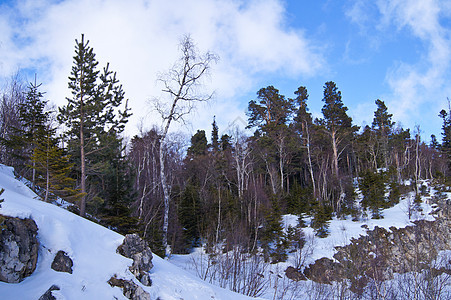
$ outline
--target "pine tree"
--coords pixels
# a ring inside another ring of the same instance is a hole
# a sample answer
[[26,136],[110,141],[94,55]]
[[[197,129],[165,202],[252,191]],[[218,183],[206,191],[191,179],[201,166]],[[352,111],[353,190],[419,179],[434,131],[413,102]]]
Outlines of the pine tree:
[[287,163],[292,152],[289,146],[293,137],[292,132],[288,126],[288,122],[292,120],[294,107],[290,100],[280,94],[278,90],[272,86],[260,89],[257,93],[257,100],[250,100],[248,107],[248,128],[257,127],[254,136],[261,151],[260,156],[270,177],[271,185],[273,194],[283,193],[285,185]]
[[107,148],[112,136],[117,138],[116,133],[122,132],[130,114],[126,103],[124,111],[116,113],[117,108],[121,105],[124,98],[124,91],[116,78],[116,74],[109,70],[108,63],[101,74],[97,69],[98,64],[93,49],[89,45],[89,41],[85,42],[83,33],[80,41],[76,40],[74,63],[69,80],[69,87],[72,92],[72,98],[67,98],[68,104],[59,109],[59,121],[69,129],[64,133],[67,140],[69,152],[79,171],[80,186],[83,196],[80,201],[80,215],[84,216],[86,208],[87,181],[88,177],[96,168],[101,167],[95,158],[103,157],[98,153]]
[[321,122],[330,138],[332,149],[332,168],[335,179],[338,183],[340,189],[334,208],[336,212],[340,212],[342,203],[345,199],[345,190],[339,170],[339,164],[340,158],[346,147],[349,145],[354,133],[358,130],[358,127],[352,125],[352,118],[347,115],[348,108],[343,105],[341,93],[334,82],[330,81],[325,83],[324,90],[324,104],[322,111],[324,118]]
[[330,136],[333,152],[333,168],[335,176],[339,176],[339,164],[338,166],[341,150],[345,145],[340,145],[345,141],[343,140],[358,129],[352,126],[352,118],[347,115],[348,108],[343,104],[341,94],[334,82],[330,81],[325,83],[324,90],[324,96],[323,100],[325,103],[322,109],[322,111],[324,118],[324,124]]
[[388,113],[388,110],[384,102],[378,99],[374,102],[377,106],[377,110],[374,113],[374,118],[372,124],[372,128],[376,133],[378,141],[378,148],[382,151],[377,151],[382,154],[381,160],[383,161],[385,169],[388,169],[388,161],[389,155],[388,142],[394,126],[395,124],[391,119],[393,115]]

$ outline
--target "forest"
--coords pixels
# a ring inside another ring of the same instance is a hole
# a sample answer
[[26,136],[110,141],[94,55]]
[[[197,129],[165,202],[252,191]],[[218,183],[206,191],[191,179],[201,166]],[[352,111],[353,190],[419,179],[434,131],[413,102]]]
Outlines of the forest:
[[[266,262],[283,262],[292,247],[302,247],[302,220],[310,216],[317,236],[326,237],[331,217],[359,219],[364,218],[384,218],[382,210],[398,203],[402,194],[413,189],[419,199],[423,188],[415,183],[423,179],[430,179],[445,185],[451,186],[451,105],[437,112],[437,117],[442,119],[442,128],[436,128],[441,137],[432,136],[429,145],[422,140],[420,128],[403,128],[394,122],[384,101],[375,98],[374,117],[365,128],[354,125],[337,84],[331,80],[325,83],[321,118],[313,118],[308,107],[309,96],[307,87],[301,86],[290,96],[282,95],[275,86],[264,87],[257,91],[255,99],[250,99],[247,111],[247,130],[235,126],[222,134],[214,118],[210,129],[200,129],[186,142],[181,134],[171,131],[171,126],[191,112],[197,102],[210,100],[211,95],[201,93],[201,80],[217,59],[212,53],[199,53],[188,36],[180,44],[180,58],[161,79],[170,103],[154,103],[164,125],[145,130],[129,139],[124,138],[124,129],[132,113],[118,75],[107,66],[99,66],[94,50],[83,35],[76,41],[72,70],[67,79],[71,95],[64,106],[55,107],[50,104],[37,80],[27,84],[16,75],[0,92],[0,163],[14,167],[18,176],[28,180],[31,187],[48,203],[60,198],[72,204],[70,210],[120,233],[137,233],[147,240],[155,253],[163,256],[178,253],[189,253],[195,247],[204,246],[207,251],[227,251],[238,247],[248,253],[261,252]],[[300,226],[283,235],[281,221],[284,214],[298,215]],[[358,186],[364,199],[358,203],[355,190]],[[414,181],[414,185],[404,185],[406,180]]]

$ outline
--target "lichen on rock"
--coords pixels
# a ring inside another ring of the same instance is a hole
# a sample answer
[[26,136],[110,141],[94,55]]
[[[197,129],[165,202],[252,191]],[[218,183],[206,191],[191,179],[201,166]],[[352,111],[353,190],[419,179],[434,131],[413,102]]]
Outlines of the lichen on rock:
[[33,219],[23,219],[5,216],[0,216],[2,220],[1,224],[2,228],[0,232],[0,281],[11,283],[17,283],[21,281],[32,274],[36,268],[38,256],[38,250],[39,246],[37,238],[37,234],[38,228]]

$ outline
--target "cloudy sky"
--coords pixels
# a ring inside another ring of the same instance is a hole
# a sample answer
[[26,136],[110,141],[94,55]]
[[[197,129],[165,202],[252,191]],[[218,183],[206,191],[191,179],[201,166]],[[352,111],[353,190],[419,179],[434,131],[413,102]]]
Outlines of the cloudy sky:
[[397,122],[411,129],[419,125],[425,140],[432,134],[440,135],[441,120],[437,116],[439,111],[447,106],[447,97],[451,97],[451,1],[447,0],[325,0],[321,1],[301,0],[101,0],[0,0],[0,88],[4,88],[11,76],[18,72],[28,81],[33,80],[35,72],[49,100],[57,105],[64,105],[69,94],[67,87],[74,51],[75,40],[84,33],[102,66],[108,62],[122,83],[134,115],[126,131],[131,135],[137,133],[140,126],[145,129],[161,123],[152,108],[151,99],[162,98],[161,87],[156,80],[158,74],[169,69],[179,55],[177,45],[184,34],[190,34],[201,52],[212,51],[220,57],[205,85],[206,90],[215,92],[213,100],[208,104],[201,105],[192,116],[187,132],[194,132],[198,129],[211,130],[211,123],[214,115],[222,131],[239,118],[244,120],[248,102],[253,99],[260,88],[273,85],[289,98],[300,85],[306,86],[310,95],[308,103],[313,114],[319,118],[322,105],[323,86],[326,81],[334,81],[342,92],[344,104],[348,107],[355,124],[361,126],[372,122],[376,99],[384,100]]

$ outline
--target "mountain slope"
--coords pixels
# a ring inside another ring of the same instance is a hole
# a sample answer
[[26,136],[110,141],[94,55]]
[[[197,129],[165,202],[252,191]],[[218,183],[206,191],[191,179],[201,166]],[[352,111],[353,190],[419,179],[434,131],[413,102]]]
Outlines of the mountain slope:
[[[120,288],[112,287],[106,282],[114,275],[126,279],[134,279],[128,268],[133,261],[116,253],[116,249],[122,242],[124,237],[121,235],[54,205],[37,200],[35,194],[21,182],[14,178],[13,169],[0,164],[0,188],[6,189],[2,196],[5,200],[1,205],[0,214],[23,218],[31,217],[38,225],[39,255],[36,271],[22,282],[15,284],[0,283],[0,299],[37,299],[47,291],[54,284],[60,287],[60,291],[54,291],[53,295],[58,299],[125,299]],[[187,272],[154,255],[153,263],[154,267],[151,271],[152,287],[142,286],[135,278],[134,282],[138,284],[151,295],[151,299],[205,299],[249,299],[249,298],[209,284],[197,279]],[[52,262],[55,255],[60,250],[65,251],[72,259],[74,263],[72,274],[57,272],[50,268]]]

